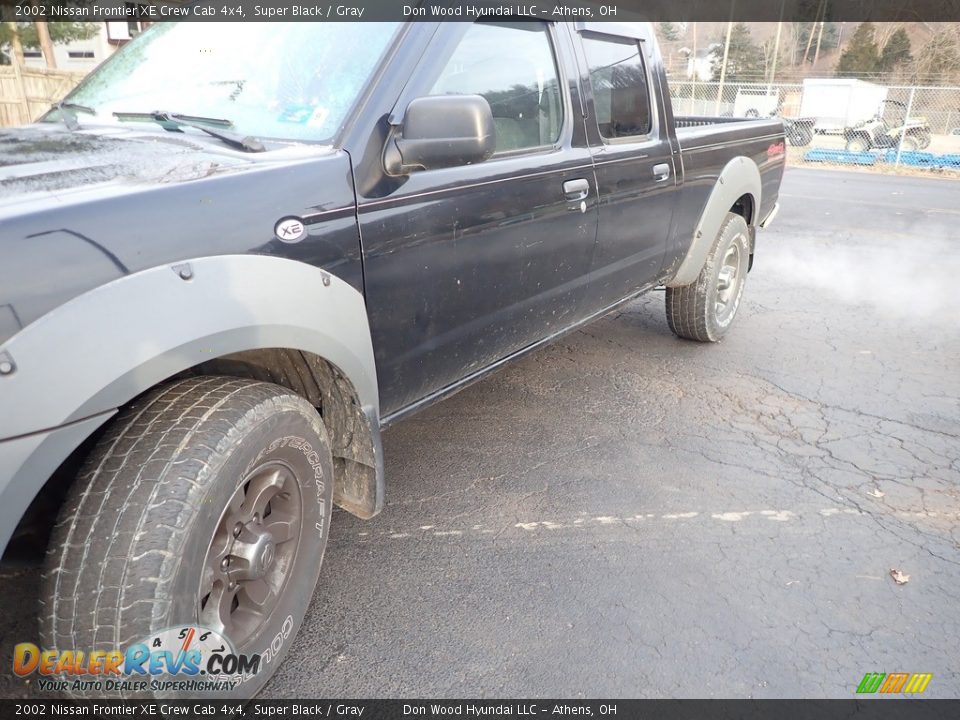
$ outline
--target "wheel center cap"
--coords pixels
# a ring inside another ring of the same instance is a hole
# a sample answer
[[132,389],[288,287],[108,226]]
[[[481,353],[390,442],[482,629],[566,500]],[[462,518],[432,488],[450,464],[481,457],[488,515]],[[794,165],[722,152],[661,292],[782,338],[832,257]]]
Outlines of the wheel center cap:
[[260,552],[258,566],[261,573],[265,573],[272,565],[276,556],[275,546],[272,540],[266,540],[263,544]]

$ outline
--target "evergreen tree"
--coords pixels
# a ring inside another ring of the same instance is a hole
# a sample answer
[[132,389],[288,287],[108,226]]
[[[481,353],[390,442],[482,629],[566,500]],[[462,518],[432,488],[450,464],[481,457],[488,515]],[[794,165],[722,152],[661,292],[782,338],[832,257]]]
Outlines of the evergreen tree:
[[679,31],[674,22],[659,22],[659,34],[662,39],[668,41],[675,41],[679,39]]
[[876,43],[873,24],[869,22],[864,22],[859,25],[846,49],[842,53],[836,69],[836,75],[842,77],[851,77],[875,73],[880,70],[880,54]]
[[906,32],[903,28],[896,30],[884,46],[880,56],[880,70],[887,72],[893,70],[897,66],[909,62],[913,59],[911,53],[911,44]]
[[[752,39],[749,29],[745,23],[739,22],[733,28],[731,33],[725,80],[733,82],[754,82],[763,80],[765,73],[765,64],[763,51]],[[713,63],[713,80],[719,80],[721,73],[723,62],[725,38],[721,38],[718,44],[710,51]]]

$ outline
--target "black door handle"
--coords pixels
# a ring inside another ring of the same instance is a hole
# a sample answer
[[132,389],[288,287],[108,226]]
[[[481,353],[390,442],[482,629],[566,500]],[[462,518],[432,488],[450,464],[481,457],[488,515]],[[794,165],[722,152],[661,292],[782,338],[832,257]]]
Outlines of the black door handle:
[[563,184],[563,191],[568,201],[580,201],[585,199],[589,194],[589,180],[581,178],[581,179],[566,180]]

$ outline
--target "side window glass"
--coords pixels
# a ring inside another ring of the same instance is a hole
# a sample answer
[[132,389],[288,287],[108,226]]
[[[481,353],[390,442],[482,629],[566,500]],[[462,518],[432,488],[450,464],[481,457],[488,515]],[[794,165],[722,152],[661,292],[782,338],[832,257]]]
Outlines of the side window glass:
[[638,41],[633,40],[589,37],[584,36],[583,43],[588,65],[597,120],[602,137],[610,139],[648,134],[651,130],[651,107],[646,73]]
[[492,110],[496,133],[496,153],[551,145],[558,140],[563,120],[563,110],[558,73],[548,29],[544,22],[522,21],[506,23],[479,22],[472,25],[441,72],[429,94],[479,94],[487,100]]

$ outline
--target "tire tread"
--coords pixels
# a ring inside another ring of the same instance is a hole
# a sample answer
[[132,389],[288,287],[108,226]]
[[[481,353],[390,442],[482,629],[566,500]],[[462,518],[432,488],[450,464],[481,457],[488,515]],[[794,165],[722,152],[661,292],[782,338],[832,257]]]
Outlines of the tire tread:
[[708,318],[713,311],[710,305],[714,302],[708,291],[711,278],[718,259],[718,249],[732,223],[744,223],[742,216],[732,213],[728,213],[713,242],[704,264],[697,278],[691,284],[675,287],[667,287],[665,293],[665,306],[667,321],[672,332],[679,337],[700,342],[715,342],[721,338],[710,325]]
[[307,402],[287,389],[269,383],[217,376],[187,378],[161,387],[134,401],[117,417],[87,459],[63,507],[53,531],[42,578],[40,624],[42,641],[47,649],[111,649],[136,640],[140,629],[163,617],[172,601],[170,587],[184,553],[189,519],[203,499],[210,468],[233,446],[243,429],[282,409],[313,410]]

